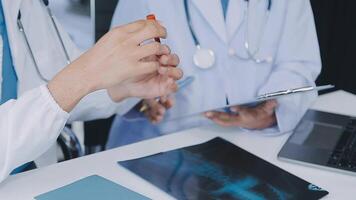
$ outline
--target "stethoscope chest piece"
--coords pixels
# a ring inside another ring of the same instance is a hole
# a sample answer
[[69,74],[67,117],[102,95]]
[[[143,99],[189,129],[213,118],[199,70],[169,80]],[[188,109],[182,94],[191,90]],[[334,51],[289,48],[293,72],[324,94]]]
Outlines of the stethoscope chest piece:
[[204,48],[198,47],[193,57],[194,64],[199,68],[202,69],[209,69],[213,67],[215,63],[215,55],[213,50]]
[[[248,10],[249,12],[249,0],[244,0],[246,1],[246,5],[244,13],[244,20],[246,20],[245,43],[245,49],[247,53],[247,56],[242,56],[238,55],[234,49],[229,49],[228,55],[236,57],[241,60],[253,60],[256,64],[273,63],[273,57],[261,58],[257,57],[259,51],[261,47],[261,41],[263,37],[266,27],[271,9],[272,4],[272,0],[267,0],[267,6],[266,11],[265,22],[261,30],[262,30],[260,37],[258,39],[257,47],[255,51],[251,50],[250,46],[249,37],[249,18],[248,20],[249,15]],[[184,6],[187,20],[189,29],[194,42],[197,49],[193,57],[193,61],[195,65],[199,68],[204,69],[208,69],[213,67],[216,61],[215,55],[212,49],[201,48],[199,40],[193,28],[192,22],[189,10],[188,0],[184,0]]]

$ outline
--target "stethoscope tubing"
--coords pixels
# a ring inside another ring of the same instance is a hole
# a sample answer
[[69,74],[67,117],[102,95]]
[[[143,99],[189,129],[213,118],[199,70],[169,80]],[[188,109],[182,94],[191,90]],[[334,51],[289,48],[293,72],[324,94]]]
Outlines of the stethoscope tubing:
[[60,43],[66,58],[67,62],[67,64],[70,64],[71,62],[68,52],[65,46],[64,41],[61,35],[56,22],[55,21],[54,16],[50,8],[47,5],[47,11],[51,19],[51,21],[55,30]]
[[22,34],[24,38],[26,45],[29,49],[29,54],[34,63],[36,72],[40,78],[41,79],[46,82],[50,81],[44,77],[40,71],[32,50],[30,47],[29,41],[26,34],[25,33],[23,25],[21,19],[21,13],[19,10],[18,16],[17,23],[19,30]]
[[[48,82],[51,80],[45,77],[41,72],[39,68],[39,66],[34,55],[33,51],[29,42],[29,38],[28,38],[22,22],[21,10],[20,9],[17,18],[17,23],[19,31],[22,33],[26,45],[31,58],[32,59],[35,66],[36,72],[42,81]],[[48,0],[42,0],[42,1],[46,8],[48,14],[51,20],[51,22],[54,28],[61,47],[63,51],[66,58],[66,63],[68,64],[72,63],[68,52],[65,46],[64,41],[61,35],[51,10],[48,5],[50,5],[49,4]]]

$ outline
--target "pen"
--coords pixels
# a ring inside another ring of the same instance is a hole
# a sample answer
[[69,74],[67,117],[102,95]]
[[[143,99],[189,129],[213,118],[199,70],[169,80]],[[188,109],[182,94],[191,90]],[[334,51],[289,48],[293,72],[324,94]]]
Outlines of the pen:
[[320,86],[316,87],[310,86],[298,88],[285,90],[284,91],[280,91],[271,93],[264,94],[257,97],[258,100],[268,99],[276,97],[285,95],[299,93],[304,92],[315,91],[313,90],[320,91],[330,89],[336,87],[333,85],[323,85],[325,86]]

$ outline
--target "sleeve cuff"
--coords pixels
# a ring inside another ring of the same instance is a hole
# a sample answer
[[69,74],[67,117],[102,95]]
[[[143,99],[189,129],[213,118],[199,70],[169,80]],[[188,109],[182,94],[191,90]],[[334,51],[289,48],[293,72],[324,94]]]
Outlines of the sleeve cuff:
[[67,120],[69,117],[69,113],[68,113],[61,108],[55,100],[49,90],[47,86],[48,85],[42,85],[40,88],[41,95],[47,100],[48,104],[53,111],[57,113],[62,118]]
[[293,95],[289,97],[279,99],[278,102],[279,105],[276,111],[277,125],[280,133],[285,133],[293,131],[303,117],[306,112],[314,101],[315,101],[317,97],[317,93],[315,92],[311,92],[309,93],[299,94]]
[[308,93],[302,94],[297,94],[290,96],[277,99],[278,103],[278,106],[275,112],[277,122],[275,126],[261,130],[255,130],[243,129],[244,131],[252,133],[261,134],[267,136],[276,136],[287,133],[292,132],[298,124],[310,106],[317,96],[316,92],[312,92]]

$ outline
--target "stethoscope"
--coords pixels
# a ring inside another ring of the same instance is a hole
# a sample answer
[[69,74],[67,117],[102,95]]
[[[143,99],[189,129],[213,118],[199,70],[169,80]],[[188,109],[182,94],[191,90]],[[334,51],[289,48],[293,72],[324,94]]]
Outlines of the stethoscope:
[[[36,61],[33,51],[30,44],[25,30],[21,19],[21,12],[20,9],[18,15],[17,19],[17,23],[19,31],[22,33],[25,40],[25,43],[28,49],[31,59],[32,59],[35,66],[36,71],[38,75],[43,81],[48,82],[49,82],[49,79],[45,78],[40,71],[38,64]],[[42,0],[42,1],[46,7],[48,14],[51,20],[53,26],[56,32],[56,34],[62,49],[66,58],[67,65],[68,64],[72,63],[64,43],[63,38],[62,38],[57,25],[54,18],[54,15],[53,15],[51,10],[48,5],[49,5],[49,1],[47,0]]]
[[[267,4],[265,20],[262,29],[263,30],[260,35],[257,42],[257,46],[256,50],[251,50],[249,36],[249,18],[248,20],[249,14],[249,0],[245,0],[246,6],[244,12],[244,19],[246,19],[246,25],[245,38],[244,47],[248,56],[243,56],[239,55],[235,52],[228,52],[232,55],[242,60],[251,60],[258,64],[265,63],[271,63],[273,58],[269,57],[263,59],[256,56],[260,50],[262,39],[264,34],[271,9],[272,5],[272,0],[268,0]],[[188,25],[194,42],[196,47],[196,50],[193,56],[193,61],[196,66],[202,69],[208,69],[213,67],[215,63],[216,59],[214,51],[211,49],[202,47],[196,34],[193,28],[191,17],[189,10],[188,0],[184,0],[184,4]]]

